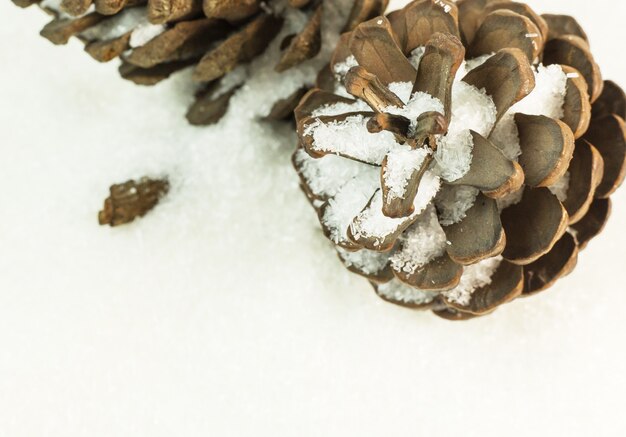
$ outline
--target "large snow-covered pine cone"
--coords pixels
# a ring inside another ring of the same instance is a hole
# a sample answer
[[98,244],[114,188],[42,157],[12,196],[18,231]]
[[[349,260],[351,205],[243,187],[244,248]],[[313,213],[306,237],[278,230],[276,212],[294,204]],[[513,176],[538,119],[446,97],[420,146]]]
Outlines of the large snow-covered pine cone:
[[625,178],[626,130],[624,122],[626,102],[623,91],[613,82],[603,82],[584,31],[571,16],[539,15],[523,3],[498,0],[415,0],[402,9],[363,23],[342,37],[329,67],[319,74],[317,88],[309,91],[295,111],[300,142],[293,159],[302,187],[316,211],[325,234],[335,245],[340,258],[349,270],[370,279],[379,297],[402,306],[431,309],[442,318],[461,320],[490,313],[501,304],[545,290],[574,269],[579,251],[601,230],[610,213],[610,196]]
[[[356,24],[384,12],[389,0],[264,0],[23,0],[12,0],[18,5],[24,7],[36,4],[55,18],[41,30],[41,34],[55,44],[66,44],[73,35],[85,42],[85,50],[98,61],[106,62],[119,57],[122,61],[119,71],[123,77],[140,85],[154,85],[179,70],[193,67],[193,80],[202,85],[187,115],[188,120],[194,124],[213,124],[224,115],[231,97],[245,82],[249,74],[243,66],[263,53],[277,36],[282,35],[279,58],[274,68],[280,73],[316,57],[327,44],[326,52],[331,52],[340,33],[352,29]],[[291,112],[306,89],[298,89],[291,95],[281,99],[267,116],[280,117]]]

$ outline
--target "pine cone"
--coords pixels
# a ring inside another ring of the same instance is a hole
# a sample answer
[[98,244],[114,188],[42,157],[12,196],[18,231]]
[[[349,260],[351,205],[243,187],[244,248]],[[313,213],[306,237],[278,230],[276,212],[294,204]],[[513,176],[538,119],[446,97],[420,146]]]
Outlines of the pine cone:
[[[323,30],[337,36],[342,31],[351,30],[356,24],[384,12],[388,0],[331,1],[313,0],[235,1],[229,0],[12,0],[20,7],[36,4],[55,17],[40,33],[55,44],[66,44],[71,36],[78,36],[85,44],[85,50],[98,61],[106,62],[118,57],[123,60],[119,70],[122,77],[142,85],[153,85],[165,79],[175,72],[188,67],[194,67],[193,79],[203,85],[187,115],[188,120],[193,124],[213,124],[225,114],[230,98],[246,79],[246,72],[235,68],[249,62],[264,52],[272,40],[284,29],[295,30],[282,41],[282,54],[275,70],[282,72],[315,57],[322,48]],[[284,114],[284,106],[300,97],[295,92],[291,99],[287,98],[269,115]]]
[[497,0],[415,0],[402,9],[357,25],[353,32],[343,35],[329,68],[319,74],[317,88],[308,92],[295,111],[300,143],[293,160],[304,191],[317,212],[324,233],[335,245],[340,258],[348,269],[369,279],[380,298],[412,308],[429,308],[442,317],[458,321],[490,313],[500,304],[545,290],[574,268],[579,251],[601,230],[609,215],[610,196],[625,178],[626,129],[624,122],[626,101],[623,91],[613,82],[603,82],[583,30],[571,16],[539,15],[523,3]]

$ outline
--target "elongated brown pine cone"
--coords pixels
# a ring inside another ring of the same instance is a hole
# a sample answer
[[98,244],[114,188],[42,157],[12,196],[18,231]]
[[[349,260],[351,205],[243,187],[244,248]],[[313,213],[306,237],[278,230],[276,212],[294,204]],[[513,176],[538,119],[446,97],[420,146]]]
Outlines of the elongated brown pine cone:
[[583,29],[571,16],[539,15],[523,3],[498,0],[415,0],[402,9],[360,24],[350,33],[343,35],[329,69],[320,72],[317,88],[307,93],[296,110],[299,144],[293,160],[304,191],[317,212],[325,235],[336,245],[339,256],[348,269],[369,279],[381,298],[410,308],[427,308],[447,319],[462,320],[490,313],[501,304],[545,290],[574,268],[580,250],[601,231],[610,213],[610,197],[626,175],[626,101],[623,91],[613,82],[603,82]]
[[[167,78],[175,72],[188,67],[193,68],[193,80],[203,85],[187,115],[188,120],[193,124],[211,124],[217,122],[225,113],[230,99],[246,79],[245,73],[233,71],[240,65],[248,63],[264,52],[283,28],[295,30],[282,41],[282,53],[275,70],[282,72],[315,57],[321,50],[324,31],[336,34],[351,29],[360,22],[382,13],[386,7],[388,0],[329,1],[317,0],[247,0],[241,1],[218,0],[13,0],[16,5],[24,7],[36,4],[55,17],[40,33],[55,44],[66,44],[73,35],[85,42],[85,50],[98,61],[105,62],[121,57],[120,75],[140,85],[153,85]],[[270,116],[278,116],[291,113],[300,96],[299,91],[282,101],[271,111]]]

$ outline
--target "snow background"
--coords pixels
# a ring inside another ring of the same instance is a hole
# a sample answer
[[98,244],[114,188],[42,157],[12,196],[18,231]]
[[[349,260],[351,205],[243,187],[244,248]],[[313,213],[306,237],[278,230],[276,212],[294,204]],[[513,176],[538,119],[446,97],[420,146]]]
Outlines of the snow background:
[[[77,41],[56,48],[37,34],[48,18],[35,8],[21,11],[6,0],[0,4],[0,205],[0,436],[372,436],[459,435],[472,436],[625,435],[626,351],[626,287],[622,276],[626,257],[626,187],[614,196],[614,214],[605,232],[584,251],[575,272],[546,294],[504,306],[489,317],[464,323],[453,323],[384,303],[376,297],[366,281],[345,271],[320,232],[313,212],[300,192],[289,159],[293,145],[283,127],[246,125],[247,114],[230,114],[218,128],[205,129],[186,126],[183,116],[189,97],[184,73],[153,88],[140,88],[118,78],[115,65],[92,62]],[[626,85],[622,32],[626,3],[612,0],[529,0],[538,12],[568,12],[578,18],[590,36],[593,51],[605,75]],[[96,216],[110,184],[146,174],[171,176],[173,193],[145,219],[120,229],[98,228]]]

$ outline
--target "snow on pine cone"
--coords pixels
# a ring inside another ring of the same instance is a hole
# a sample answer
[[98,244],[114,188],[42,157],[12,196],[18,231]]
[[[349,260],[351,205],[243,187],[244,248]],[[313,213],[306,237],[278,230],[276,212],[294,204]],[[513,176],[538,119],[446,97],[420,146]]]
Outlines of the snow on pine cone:
[[319,74],[317,88],[308,92],[295,110],[300,143],[293,159],[302,187],[317,212],[325,235],[335,244],[340,258],[348,269],[369,279],[382,299],[411,308],[429,308],[443,318],[461,320],[490,313],[500,304],[547,289],[574,268],[579,251],[601,230],[610,212],[610,197],[625,176],[625,93],[612,82],[603,82],[583,30],[571,16],[538,15],[525,4],[511,1],[467,0],[415,0],[402,9],[357,25],[353,32],[343,35],[328,69]]
[[[341,32],[350,30],[360,22],[382,13],[386,7],[388,0],[342,0],[338,1],[306,0],[146,0],[13,0],[17,5],[25,7],[35,3],[55,17],[40,33],[55,44],[66,44],[71,36],[76,36],[85,43],[85,50],[98,61],[106,62],[119,57],[122,61],[119,71],[123,77],[141,85],[154,85],[179,70],[193,67],[193,80],[203,85],[197,94],[195,102],[188,111],[187,118],[193,124],[211,124],[217,122],[226,112],[230,98],[245,82],[249,74],[245,65],[266,51],[275,37],[282,37],[276,71],[282,72],[318,56],[327,60]],[[277,118],[289,115],[305,91],[303,82],[299,89],[277,102],[267,116]]]

